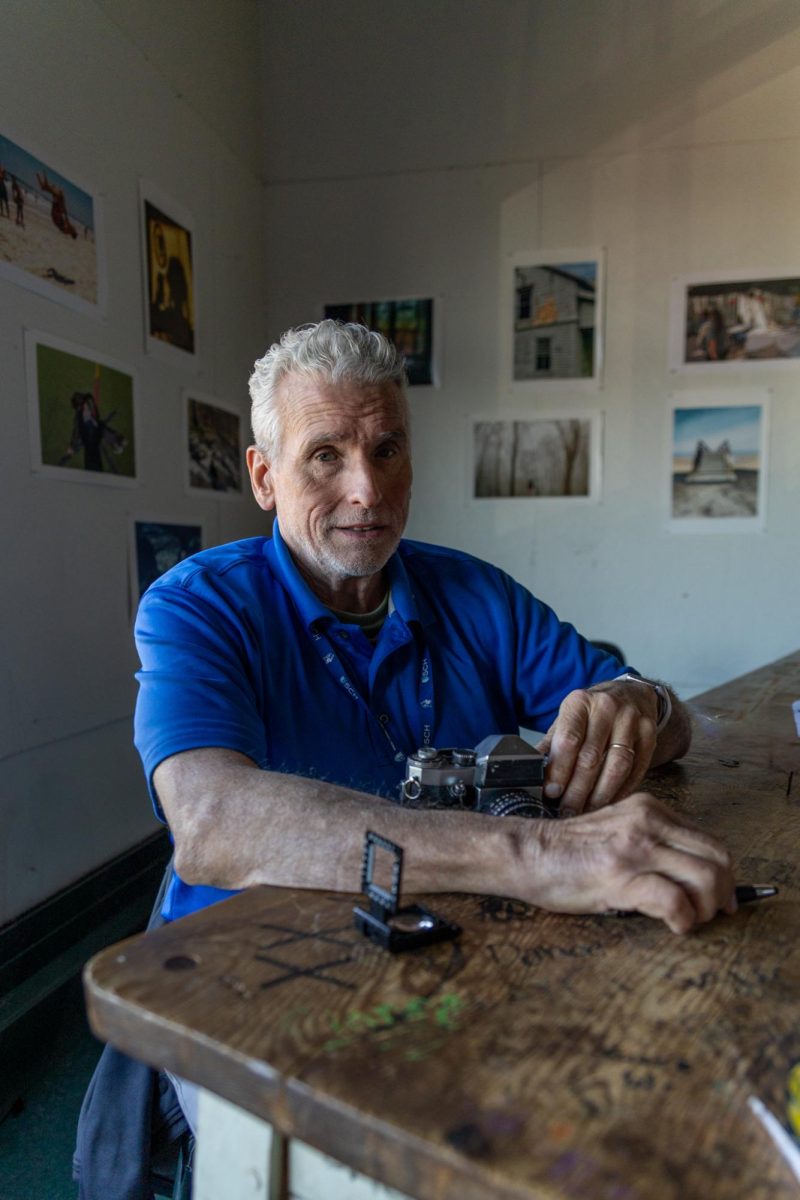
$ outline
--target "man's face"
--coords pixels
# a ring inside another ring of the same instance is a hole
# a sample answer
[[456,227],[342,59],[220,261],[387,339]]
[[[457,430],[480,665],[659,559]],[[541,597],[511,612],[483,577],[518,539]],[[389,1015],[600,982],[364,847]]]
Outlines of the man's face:
[[379,574],[398,545],[407,520],[412,475],[408,432],[401,394],[393,384],[367,385],[346,381],[335,384],[288,375],[280,383],[277,396],[282,414],[280,448],[270,463],[257,451],[248,453],[254,492],[261,507],[276,509],[283,538],[311,588],[330,606],[354,612],[380,602],[383,590]]

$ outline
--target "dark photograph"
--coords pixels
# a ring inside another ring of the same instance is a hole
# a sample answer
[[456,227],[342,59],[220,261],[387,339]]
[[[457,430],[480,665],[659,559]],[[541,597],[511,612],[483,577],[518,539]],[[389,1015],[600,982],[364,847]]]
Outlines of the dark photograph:
[[184,401],[186,405],[188,464],[188,485],[191,490],[207,492],[242,495],[242,475],[241,420],[237,411],[206,399],[187,394]]
[[149,200],[144,199],[144,210],[148,288],[149,337],[191,354],[195,353],[195,311],[192,254],[192,236],[190,230],[168,215]]
[[138,601],[152,583],[174,565],[202,549],[202,529],[200,525],[137,520],[133,524],[133,558],[135,569],[135,595]]

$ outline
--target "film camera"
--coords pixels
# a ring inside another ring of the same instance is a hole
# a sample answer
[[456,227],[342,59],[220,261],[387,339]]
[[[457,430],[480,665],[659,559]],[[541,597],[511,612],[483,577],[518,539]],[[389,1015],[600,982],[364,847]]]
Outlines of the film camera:
[[[493,815],[550,818],[557,816],[558,802],[546,802],[543,793],[546,758],[518,736],[493,734],[485,738],[475,749],[421,747],[406,760],[406,775],[400,786],[400,803],[406,807],[460,809]],[[366,832],[361,883],[367,900],[353,908],[354,924],[359,931],[394,954],[459,937],[460,927],[419,904],[400,905],[403,848],[371,831]],[[393,855],[391,889],[380,886],[374,878],[375,854],[380,849]]]
[[546,758],[520,737],[513,735],[492,734],[483,739],[475,749],[421,747],[406,760],[406,776],[400,786],[400,803],[407,807],[424,808],[453,808],[496,815],[551,818],[558,815],[558,801],[548,801],[543,794]]

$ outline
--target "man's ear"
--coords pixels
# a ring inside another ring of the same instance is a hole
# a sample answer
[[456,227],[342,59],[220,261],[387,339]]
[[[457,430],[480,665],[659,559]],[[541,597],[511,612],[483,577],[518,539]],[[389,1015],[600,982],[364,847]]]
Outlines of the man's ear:
[[260,507],[266,511],[272,510],[275,506],[275,499],[271,473],[271,465],[260,448],[252,444],[246,451],[246,458],[253,494]]

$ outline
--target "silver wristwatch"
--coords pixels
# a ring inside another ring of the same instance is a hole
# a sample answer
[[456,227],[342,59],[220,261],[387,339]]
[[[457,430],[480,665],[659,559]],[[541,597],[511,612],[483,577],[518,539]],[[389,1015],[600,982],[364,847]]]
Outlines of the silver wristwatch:
[[659,682],[631,672],[626,672],[614,678],[621,681],[627,681],[640,684],[648,687],[655,692],[657,700],[656,735],[660,734],[669,722],[672,711],[672,704],[669,692],[666,686]]

